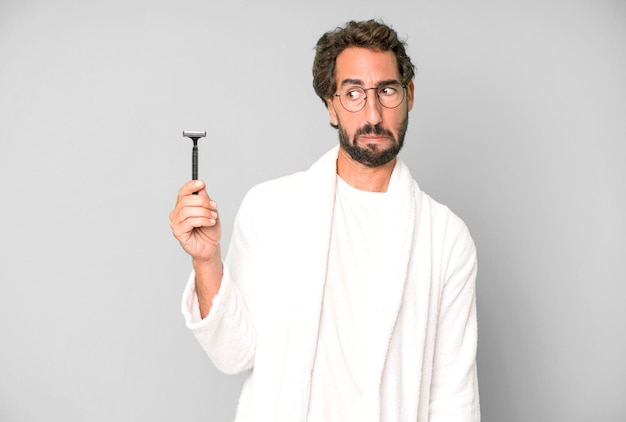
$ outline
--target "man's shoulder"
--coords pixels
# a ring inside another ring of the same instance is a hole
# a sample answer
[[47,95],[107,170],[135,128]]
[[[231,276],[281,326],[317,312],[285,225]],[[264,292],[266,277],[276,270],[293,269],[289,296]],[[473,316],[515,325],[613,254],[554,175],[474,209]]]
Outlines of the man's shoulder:
[[279,196],[283,198],[287,195],[297,194],[302,191],[302,187],[305,177],[305,171],[301,171],[294,173],[258,183],[249,190],[246,196],[250,198],[254,198],[261,197],[266,198],[275,196]]
[[434,227],[440,227],[446,231],[459,232],[465,233],[469,236],[469,230],[465,222],[453,211],[446,205],[434,199],[428,194],[420,190],[420,196],[422,204],[422,212],[426,209],[431,220],[431,225]]
[[246,195],[249,200],[253,200],[257,198],[263,198],[263,202],[274,198],[281,201],[296,201],[302,198],[319,195],[326,196],[328,190],[333,186],[336,175],[335,166],[337,151],[337,146],[329,151],[320,158],[307,169],[266,181],[260,183],[251,188]]

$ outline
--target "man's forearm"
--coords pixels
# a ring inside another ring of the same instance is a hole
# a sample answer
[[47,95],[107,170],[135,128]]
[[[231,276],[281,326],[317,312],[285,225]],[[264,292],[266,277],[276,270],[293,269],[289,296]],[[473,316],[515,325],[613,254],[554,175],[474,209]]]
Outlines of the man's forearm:
[[195,274],[195,283],[199,304],[201,317],[204,319],[209,313],[211,309],[214,296],[218,293],[221,283],[223,275],[223,264],[221,258],[221,254],[217,253],[215,258],[208,261],[192,261]]

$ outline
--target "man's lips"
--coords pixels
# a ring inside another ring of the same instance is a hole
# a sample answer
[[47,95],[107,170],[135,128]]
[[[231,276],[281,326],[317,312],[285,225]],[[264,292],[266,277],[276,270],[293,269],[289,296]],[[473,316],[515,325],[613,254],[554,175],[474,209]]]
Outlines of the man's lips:
[[380,135],[361,135],[357,138],[366,142],[381,142],[390,140],[390,136]]

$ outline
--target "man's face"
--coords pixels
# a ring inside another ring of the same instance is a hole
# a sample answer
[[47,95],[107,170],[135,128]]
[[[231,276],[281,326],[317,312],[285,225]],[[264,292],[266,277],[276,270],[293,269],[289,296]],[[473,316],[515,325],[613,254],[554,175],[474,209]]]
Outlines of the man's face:
[[[386,108],[376,99],[376,90],[367,90],[367,100],[363,109],[357,112],[349,112],[342,106],[338,97],[332,97],[327,100],[331,122],[339,127],[340,147],[347,152],[353,160],[369,167],[381,166],[393,160],[401,149],[408,123],[408,112],[413,107],[414,87],[412,81],[407,87],[404,100],[397,108]],[[390,51],[381,52],[360,48],[348,48],[338,55],[336,62],[337,93],[350,87],[375,88],[391,82],[400,82],[396,56]]]

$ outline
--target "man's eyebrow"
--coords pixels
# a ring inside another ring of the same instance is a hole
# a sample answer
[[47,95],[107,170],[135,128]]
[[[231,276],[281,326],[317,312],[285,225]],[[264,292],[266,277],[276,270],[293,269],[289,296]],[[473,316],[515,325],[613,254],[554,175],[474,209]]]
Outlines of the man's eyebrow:
[[[363,81],[358,79],[344,79],[341,84],[342,87],[348,85],[364,86],[363,85]],[[377,88],[388,85],[395,84],[401,84],[401,82],[395,79],[390,79],[386,80],[380,81],[374,86]]]
[[390,80],[385,80],[378,82],[377,87],[380,87],[395,84],[402,84],[401,82],[395,79],[388,79]]
[[342,87],[348,85],[357,85],[362,86],[363,84],[363,82],[361,80],[357,79],[344,79],[341,84]]

